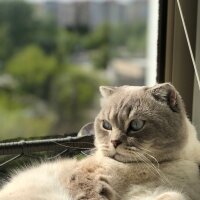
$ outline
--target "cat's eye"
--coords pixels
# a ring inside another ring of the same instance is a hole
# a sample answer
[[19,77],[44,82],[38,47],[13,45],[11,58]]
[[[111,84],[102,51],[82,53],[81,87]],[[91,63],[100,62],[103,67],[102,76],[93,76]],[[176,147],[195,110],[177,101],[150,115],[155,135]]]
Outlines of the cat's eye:
[[130,123],[129,128],[130,131],[138,131],[142,129],[145,123],[145,121],[144,120],[136,119],[134,121],[133,119]]
[[107,130],[112,130],[112,126],[107,120],[103,120],[102,123],[102,127]]

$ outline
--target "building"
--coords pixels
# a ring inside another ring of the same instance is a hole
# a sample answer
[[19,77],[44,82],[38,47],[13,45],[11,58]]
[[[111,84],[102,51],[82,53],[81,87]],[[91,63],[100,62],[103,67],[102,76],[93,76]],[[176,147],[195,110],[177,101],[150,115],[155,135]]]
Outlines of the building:
[[60,26],[68,28],[79,27],[85,27],[89,29],[94,29],[98,26],[107,23],[114,25],[125,24],[132,24],[135,22],[146,21],[148,13],[148,0],[135,0],[124,2],[125,1],[107,0],[101,1],[87,0],[83,1],[79,0],[80,1],[71,1],[65,2],[53,1],[49,1],[42,3],[38,3],[36,11],[38,16],[42,16],[42,15],[47,13],[53,17],[54,17],[58,24]]

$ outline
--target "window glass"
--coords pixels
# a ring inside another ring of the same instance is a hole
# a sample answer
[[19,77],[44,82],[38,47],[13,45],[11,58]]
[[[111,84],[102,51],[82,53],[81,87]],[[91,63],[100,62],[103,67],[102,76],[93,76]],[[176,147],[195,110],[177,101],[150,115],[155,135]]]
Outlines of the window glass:
[[0,140],[21,137],[30,137],[51,135],[76,132],[84,124],[93,120],[99,109],[99,97],[98,86],[103,85],[140,85],[151,84],[155,83],[157,37],[158,7],[158,0],[88,0],[44,1],[40,0],[10,1],[0,1]]

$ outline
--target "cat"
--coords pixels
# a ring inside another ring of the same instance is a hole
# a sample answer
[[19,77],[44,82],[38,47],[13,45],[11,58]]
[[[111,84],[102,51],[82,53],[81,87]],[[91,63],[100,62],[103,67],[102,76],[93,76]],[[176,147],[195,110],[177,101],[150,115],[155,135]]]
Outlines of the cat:
[[[158,200],[178,200],[191,199],[195,200],[200,199],[200,176],[199,172],[200,150],[199,142],[197,139],[197,134],[194,128],[187,118],[183,102],[179,94],[171,84],[167,83],[163,84],[158,84],[153,87],[135,87],[131,86],[115,87],[101,87],[100,90],[103,97],[102,102],[102,108],[95,121],[95,130],[96,138],[95,142],[99,153],[104,160],[109,157],[118,162],[114,164],[113,160],[108,169],[111,179],[111,186],[121,195],[121,199],[134,200],[141,200],[145,199]],[[119,175],[116,179],[115,173]]]
[[96,200],[198,200],[200,199],[200,177],[199,173],[200,155],[200,146],[195,129],[188,119],[185,110],[181,97],[174,87],[168,83],[158,84],[152,87],[140,86],[127,86],[115,87],[101,86],[100,90],[102,97],[101,106],[101,110],[95,119],[94,127],[95,131],[95,145],[97,149],[95,154],[81,160],[81,161],[65,159],[33,166],[20,172],[13,176],[9,182],[4,185],[0,192],[0,200],[13,200],[17,199],[24,200],[83,200],[87,199]]

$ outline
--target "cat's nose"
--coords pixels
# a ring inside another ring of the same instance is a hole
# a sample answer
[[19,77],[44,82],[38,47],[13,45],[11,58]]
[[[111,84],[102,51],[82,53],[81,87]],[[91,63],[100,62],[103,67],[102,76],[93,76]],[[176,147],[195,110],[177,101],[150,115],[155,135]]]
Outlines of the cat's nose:
[[118,146],[123,142],[119,140],[111,140],[112,145],[113,143],[114,148],[118,148],[116,147]]

